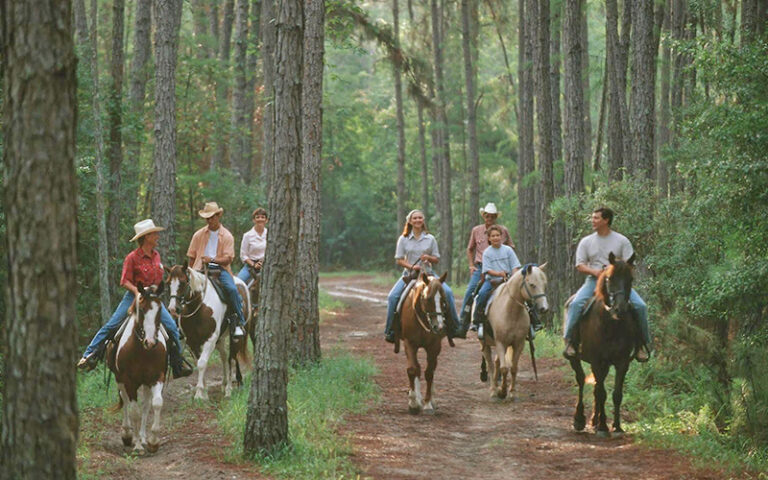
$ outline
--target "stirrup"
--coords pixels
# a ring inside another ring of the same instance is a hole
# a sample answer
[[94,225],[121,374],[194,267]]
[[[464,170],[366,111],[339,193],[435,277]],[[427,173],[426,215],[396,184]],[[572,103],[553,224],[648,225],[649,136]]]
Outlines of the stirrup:
[[637,362],[642,363],[648,362],[651,356],[650,351],[647,345],[643,344],[637,348],[635,353],[634,358]]
[[233,337],[238,338],[242,337],[246,334],[245,333],[243,329],[240,325],[237,325],[234,329],[233,333]]

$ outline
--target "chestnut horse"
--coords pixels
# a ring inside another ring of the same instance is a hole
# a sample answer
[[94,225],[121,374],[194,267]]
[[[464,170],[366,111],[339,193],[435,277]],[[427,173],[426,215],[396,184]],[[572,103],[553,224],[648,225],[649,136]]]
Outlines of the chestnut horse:
[[[547,278],[544,272],[546,263],[539,267],[532,264],[526,265],[501,285],[488,309],[487,318],[493,332],[493,336],[486,334],[481,341],[485,363],[492,368],[491,398],[505,399],[507,392],[513,393],[515,389],[519,358],[524,350],[530,327],[530,317],[525,303],[530,303],[540,315],[549,310],[546,294]],[[496,360],[492,362],[491,346],[496,346]],[[511,377],[508,388],[507,379],[508,373]],[[497,386],[500,378],[502,382],[501,387]]]
[[[182,265],[176,265],[167,270],[171,295],[169,305],[170,312],[179,316],[179,325],[185,336],[187,344],[197,360],[198,378],[194,399],[207,399],[208,395],[204,379],[209,359],[215,348],[220,353],[223,369],[223,380],[225,397],[231,396],[232,388],[232,365],[236,368],[238,384],[241,384],[240,361],[246,363],[247,351],[247,342],[245,338],[231,341],[229,355],[227,355],[226,342],[229,330],[225,317],[227,306],[217,293],[211,281],[203,274],[189,267],[187,261]],[[250,299],[244,282],[235,276],[234,280],[243,301],[243,314],[248,322],[250,315]]]
[[[423,411],[433,413],[435,408],[432,397],[433,378],[442,344],[442,339],[445,335],[446,322],[444,317],[450,314],[442,284],[447,276],[447,271],[439,278],[429,276],[423,272],[404,300],[400,317],[401,328],[397,341],[403,340],[408,365],[407,370],[410,388],[408,393],[410,413],[417,414]],[[427,365],[424,375],[427,385],[425,394],[422,399],[420,386],[421,368],[417,357],[419,348],[424,348],[427,356]]]
[[[613,432],[618,435],[624,434],[621,425],[620,412],[625,377],[632,360],[638,334],[638,327],[630,307],[629,300],[632,287],[634,253],[626,262],[619,259],[611,252],[609,256],[610,265],[603,271],[597,281],[595,292],[595,300],[592,306],[579,322],[575,340],[580,338],[580,348],[576,358],[569,361],[575,373],[579,389],[578,398],[573,424],[575,430],[580,431],[585,428],[585,420],[583,400],[583,391],[585,376],[581,361],[590,363],[595,379],[593,413],[591,423],[598,436],[606,437],[610,435],[607,425],[605,409],[606,394],[605,380],[612,365],[615,370],[615,382],[612,396],[614,407]],[[573,296],[566,303],[565,320]]]
[[[134,453],[143,454],[145,449],[152,454],[158,450],[159,442],[160,416],[163,404],[162,392],[166,377],[167,361],[166,339],[160,328],[160,313],[162,306],[160,296],[164,287],[162,282],[156,291],[138,286],[140,292],[135,303],[129,311],[129,316],[122,335],[116,343],[109,343],[106,352],[106,362],[108,367],[114,374],[119,392],[119,402],[115,409],[123,408],[122,441],[126,447],[134,446]],[[148,437],[146,429],[150,408],[153,410],[154,416]],[[143,411],[139,412],[139,389],[143,398]],[[137,440],[133,430],[140,425]]]

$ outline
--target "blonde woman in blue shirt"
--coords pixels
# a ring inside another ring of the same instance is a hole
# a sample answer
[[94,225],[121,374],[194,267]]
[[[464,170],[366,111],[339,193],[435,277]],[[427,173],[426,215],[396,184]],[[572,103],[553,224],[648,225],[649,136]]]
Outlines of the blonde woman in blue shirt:
[[[432,266],[440,261],[440,254],[435,237],[428,232],[423,212],[419,210],[412,210],[407,216],[402,234],[398,239],[395,256],[396,264],[404,268],[404,275],[409,271],[423,271],[429,274],[434,274]],[[392,327],[396,308],[402,294],[407,285],[402,277],[395,283],[388,296],[388,305],[385,332],[385,338],[387,342],[394,343],[395,339],[395,333]],[[452,291],[446,282],[442,284],[448,303],[452,323],[451,328],[451,336],[455,338],[465,338],[466,334],[459,329],[459,322]]]

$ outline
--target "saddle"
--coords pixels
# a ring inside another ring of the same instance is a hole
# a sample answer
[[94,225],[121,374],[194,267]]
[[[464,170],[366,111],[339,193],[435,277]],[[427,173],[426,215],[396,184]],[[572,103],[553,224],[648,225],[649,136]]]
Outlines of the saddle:
[[220,335],[224,329],[228,324],[233,325],[237,324],[237,314],[235,308],[230,303],[224,291],[224,288],[221,282],[222,267],[215,263],[209,263],[207,267],[207,277],[210,281],[220,299],[227,307],[225,314],[225,319],[228,322],[222,322]]
[[502,279],[493,279],[489,281],[492,286],[492,292],[487,302],[483,312],[483,323],[484,335],[486,335],[490,338],[493,338],[493,330],[487,318],[488,313],[491,305],[497,296],[499,289],[498,287],[506,282]]

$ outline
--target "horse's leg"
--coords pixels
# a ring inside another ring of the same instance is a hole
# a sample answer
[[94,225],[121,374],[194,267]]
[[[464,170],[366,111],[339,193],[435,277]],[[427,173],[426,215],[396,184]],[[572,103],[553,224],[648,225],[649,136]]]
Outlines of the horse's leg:
[[615,379],[614,390],[612,394],[614,409],[613,432],[619,435],[625,433],[621,427],[621,417],[620,410],[623,397],[623,388],[624,382],[629,366],[629,360],[627,360],[615,365]]
[[151,387],[151,394],[146,396],[151,398],[151,405],[153,412],[153,420],[146,447],[148,452],[154,453],[159,449],[159,445],[160,418],[163,405],[162,391],[163,389],[163,382],[159,382]]
[[509,347],[513,349],[511,352],[508,348],[507,352],[508,356],[511,353],[511,359],[507,359],[510,364],[510,392],[514,394],[516,387],[516,378],[518,371],[519,360],[522,353],[524,349],[524,341],[525,340],[521,339],[515,342],[515,346]]
[[423,407],[420,389],[419,380],[421,372],[417,356],[417,349],[413,347],[409,341],[405,340],[405,351],[408,365],[407,372],[409,379],[409,385],[410,387],[408,395],[409,401],[409,413],[416,414],[420,413]]
[[223,373],[223,382],[224,394],[225,398],[229,398],[232,392],[231,373],[231,363],[229,357],[227,353],[226,339],[218,342],[217,349],[219,353],[222,365]]
[[438,356],[440,352],[440,343],[436,345],[426,349],[427,357],[427,366],[425,372],[425,378],[427,386],[426,390],[426,394],[424,398],[424,409],[426,413],[434,413],[435,408],[434,403],[432,400],[432,394],[434,373],[436,369]]
[[496,345],[497,362],[500,364],[501,387],[497,391],[497,396],[501,399],[506,398],[508,390],[508,385],[507,381],[508,377],[509,367],[506,356],[506,347],[501,342],[497,340]]
[[[136,392],[137,400],[135,401],[130,401],[128,405],[130,412],[131,422],[134,427],[135,428],[141,424],[141,412],[139,404],[138,405],[139,392]],[[143,440],[139,434],[139,439],[134,439],[133,446],[133,453],[137,455],[142,455],[145,451],[143,444]]]
[[490,371],[491,375],[491,381],[489,386],[490,390],[490,396],[492,400],[495,396],[495,390],[498,384],[496,376],[495,366],[492,353],[491,346],[484,343],[482,345],[482,353],[484,365],[487,365],[487,367]]
[[194,399],[199,400],[207,400],[208,396],[205,385],[204,380],[208,362],[213,351],[216,346],[217,335],[215,334],[204,343],[201,354],[197,361],[198,373],[198,381],[196,387],[196,391]]
[[122,400],[123,406],[123,420],[121,437],[124,447],[130,447],[133,443],[133,432],[130,417],[130,412],[129,408],[130,402],[128,395],[123,384],[118,384],[119,394]]
[[594,399],[593,427],[596,427],[596,432],[598,436],[605,437],[610,436],[606,421],[605,404],[607,396],[605,386],[605,380],[610,366],[602,362],[592,365],[592,370],[595,376]]
[[147,442],[147,436],[146,427],[150,409],[151,407],[151,392],[149,388],[145,386],[140,387],[141,413],[141,423],[139,433],[140,442],[146,447]]
[[586,421],[584,413],[583,392],[585,380],[585,375],[580,359],[573,359],[569,361],[574,372],[578,386],[578,400],[574,416],[573,426],[576,431],[581,431],[585,428]]

